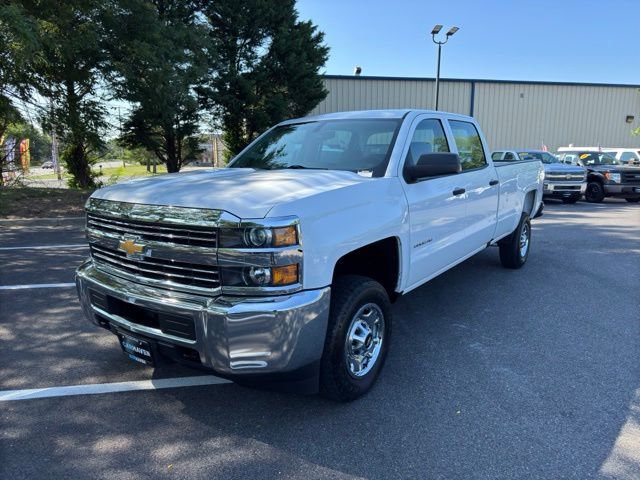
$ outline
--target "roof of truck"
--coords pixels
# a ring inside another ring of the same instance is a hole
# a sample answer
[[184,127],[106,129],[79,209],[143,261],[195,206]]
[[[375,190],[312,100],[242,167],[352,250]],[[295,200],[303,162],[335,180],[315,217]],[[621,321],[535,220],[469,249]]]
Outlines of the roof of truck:
[[290,123],[297,123],[301,121],[334,120],[332,119],[401,119],[411,113],[416,114],[445,114],[448,116],[454,116],[462,119],[471,120],[469,116],[447,112],[430,110],[414,109],[387,109],[383,110],[367,110],[349,111],[328,113],[293,119],[282,122],[283,124]]

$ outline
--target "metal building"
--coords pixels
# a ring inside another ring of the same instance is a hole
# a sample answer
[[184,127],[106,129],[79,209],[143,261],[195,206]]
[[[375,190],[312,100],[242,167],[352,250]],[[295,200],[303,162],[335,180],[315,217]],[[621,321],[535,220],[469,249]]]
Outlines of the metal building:
[[[640,126],[640,85],[481,80],[443,79],[440,84],[440,109],[473,116],[479,121],[492,149],[509,148],[541,148],[543,142],[552,152],[561,146],[565,146],[640,147],[640,136],[633,136],[631,132]],[[434,104],[435,79],[427,78],[366,77],[325,75],[324,82],[329,94],[314,110],[312,114],[365,109],[410,108],[432,109]]]

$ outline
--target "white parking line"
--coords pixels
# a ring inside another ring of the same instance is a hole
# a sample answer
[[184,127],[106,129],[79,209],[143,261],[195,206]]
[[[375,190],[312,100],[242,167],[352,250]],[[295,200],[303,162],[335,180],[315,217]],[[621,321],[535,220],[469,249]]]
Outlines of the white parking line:
[[233,383],[228,380],[211,375],[199,376],[124,382],[97,384],[80,385],[34,389],[14,390],[0,391],[0,401],[12,401],[67,396],[100,394],[161,389],[211,385]]
[[88,244],[61,244],[59,245],[51,245],[29,246],[3,247],[0,247],[0,251],[21,250],[32,250],[51,249],[60,248],[67,249],[88,248]]
[[16,285],[0,286],[0,290],[9,290],[28,289],[51,288],[62,288],[75,287],[75,283],[53,283],[51,284],[36,284]]

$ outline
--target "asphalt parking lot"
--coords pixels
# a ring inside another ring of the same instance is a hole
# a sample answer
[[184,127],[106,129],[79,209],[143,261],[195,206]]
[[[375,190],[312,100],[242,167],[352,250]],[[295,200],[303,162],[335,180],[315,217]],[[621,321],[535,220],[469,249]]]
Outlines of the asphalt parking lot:
[[[350,404],[336,404],[317,398],[252,390],[228,383],[154,390],[0,401],[0,478],[518,478],[640,478],[640,206],[609,199],[601,205],[548,202],[544,217],[534,221],[531,257],[522,271],[501,269],[496,248],[488,249],[395,303],[394,335],[386,368],[370,395]],[[204,374],[176,365],[154,370],[131,363],[120,351],[116,337],[84,321],[72,283],[76,266],[87,256],[81,218],[56,221],[0,221],[0,400],[6,391],[188,377]],[[6,289],[37,284],[49,287]]]

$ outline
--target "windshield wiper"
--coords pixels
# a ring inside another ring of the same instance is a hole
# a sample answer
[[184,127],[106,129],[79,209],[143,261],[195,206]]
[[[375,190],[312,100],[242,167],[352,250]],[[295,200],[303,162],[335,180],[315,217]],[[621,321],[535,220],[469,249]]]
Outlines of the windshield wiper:
[[297,164],[292,164],[294,165],[289,165],[285,167],[282,168],[287,169],[309,169],[324,170],[328,170],[327,168],[319,167],[309,167]]

